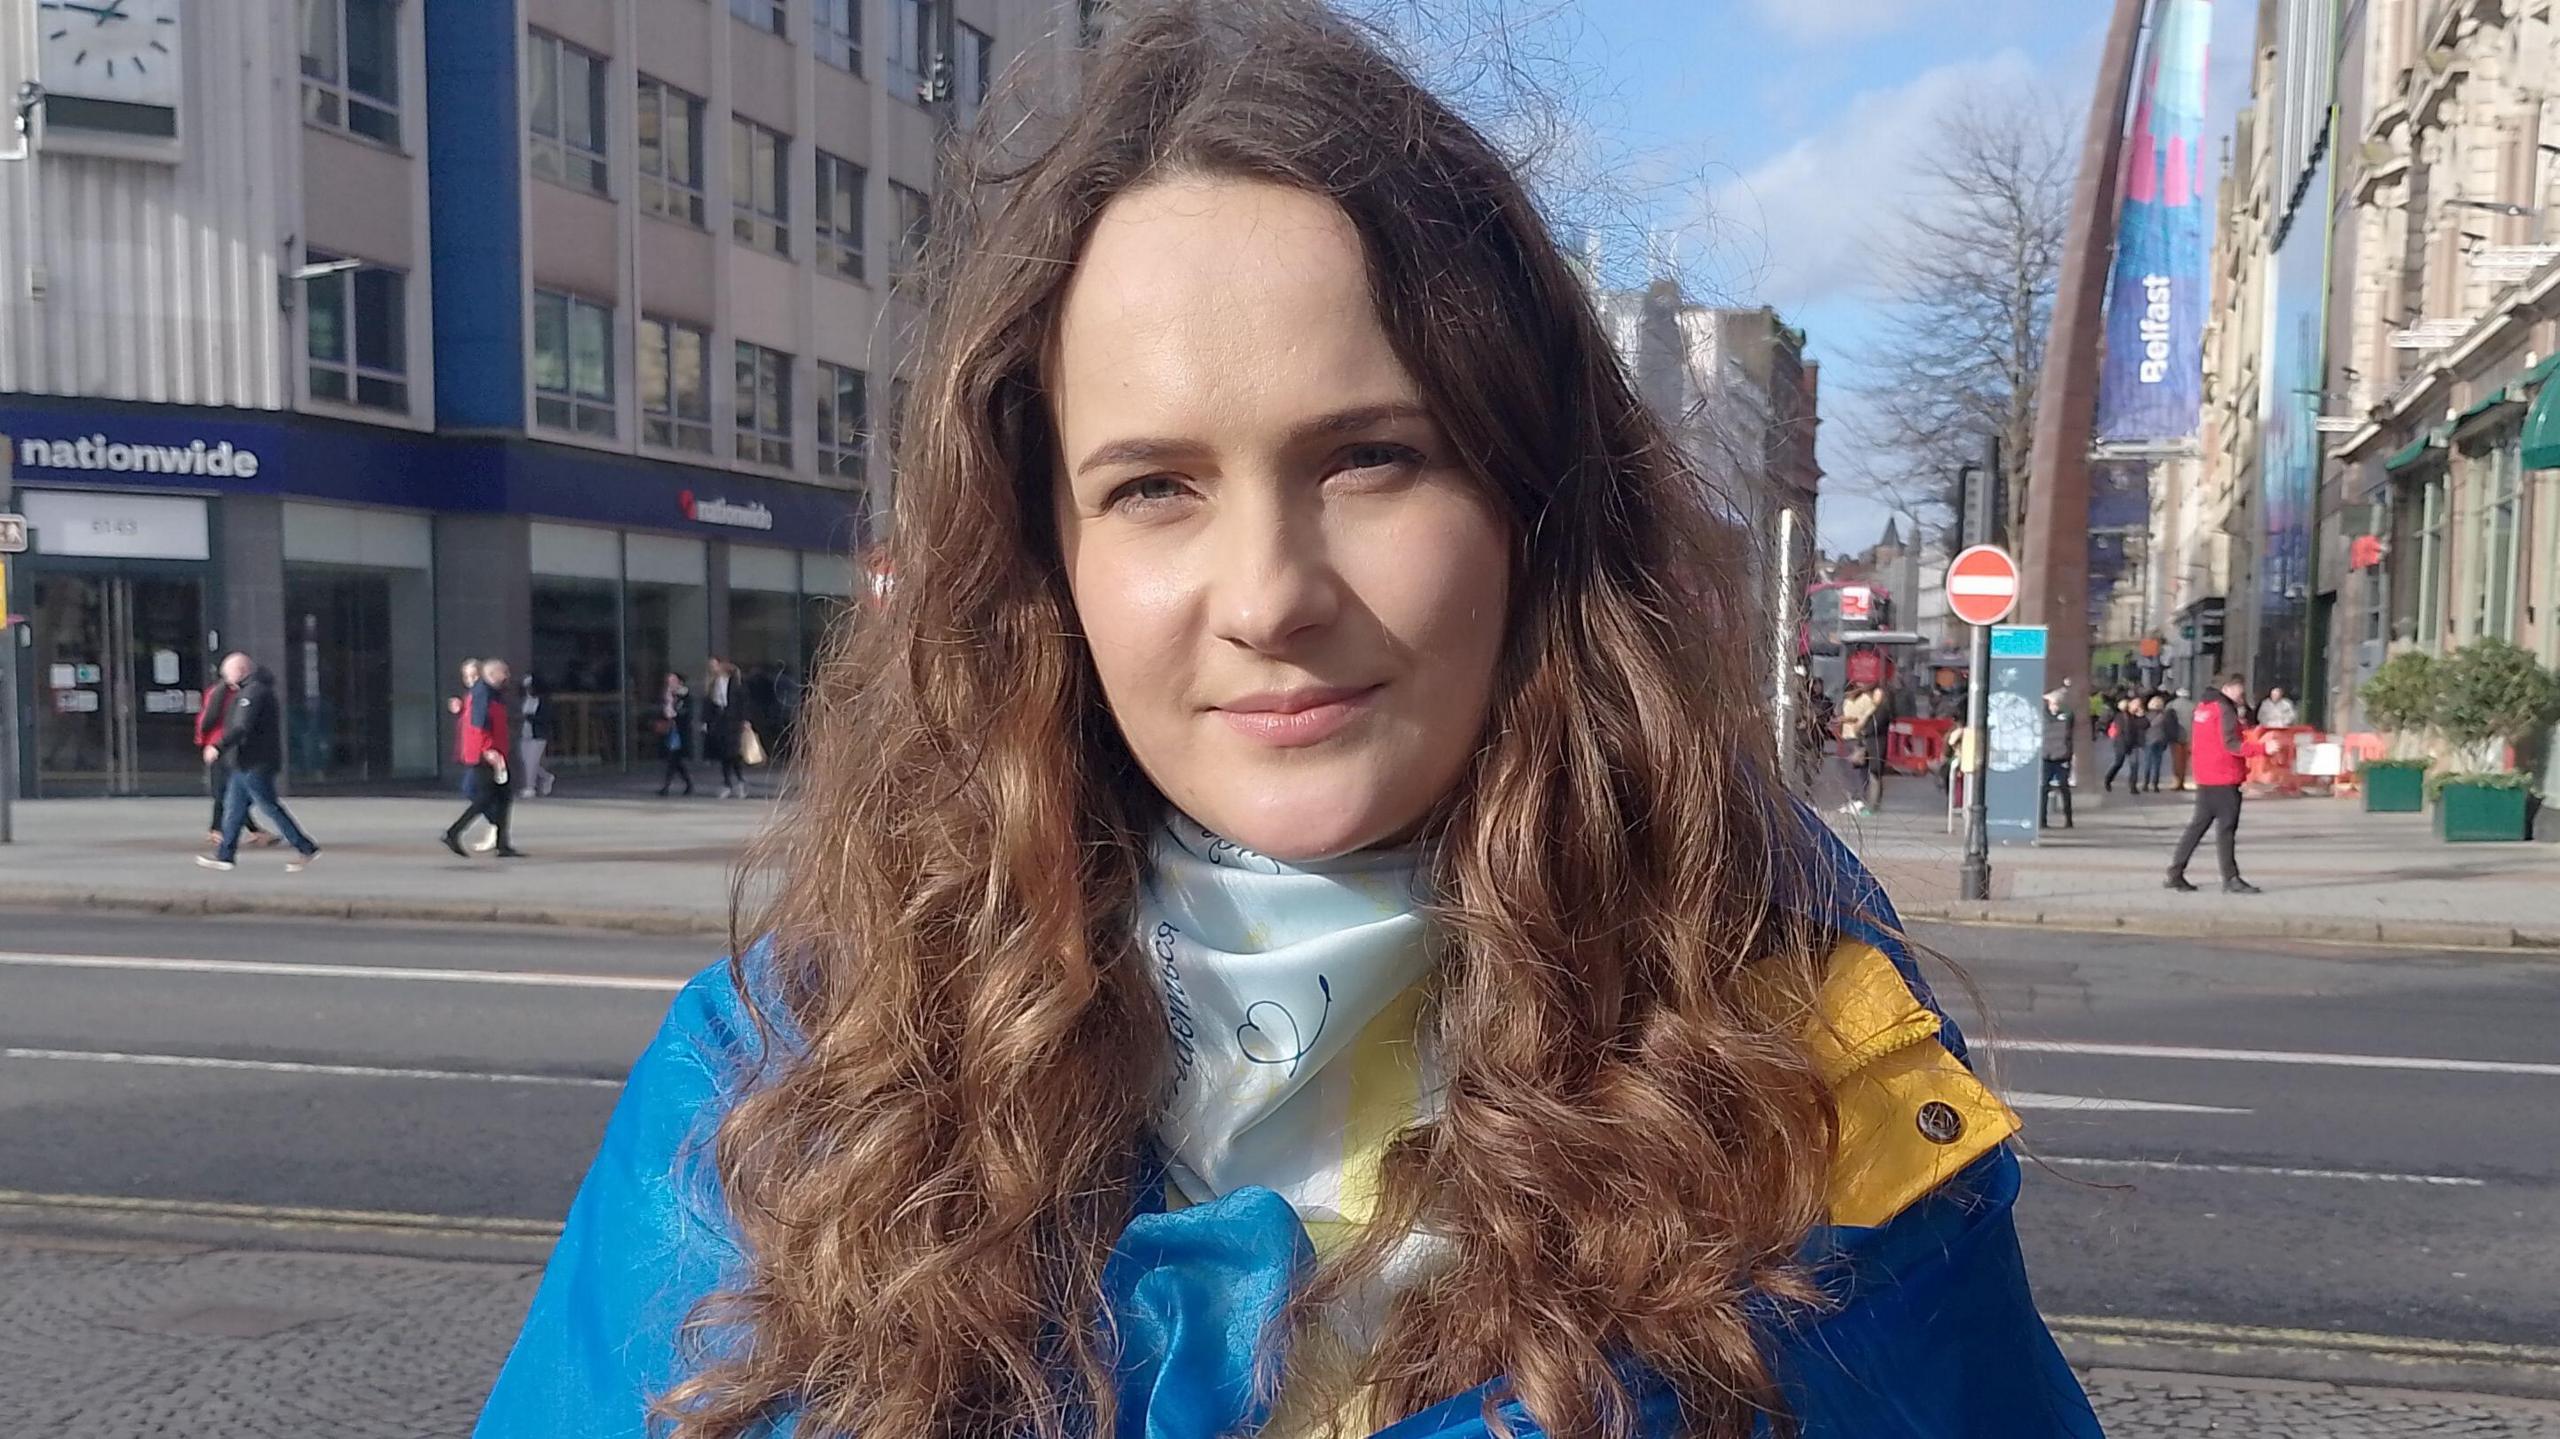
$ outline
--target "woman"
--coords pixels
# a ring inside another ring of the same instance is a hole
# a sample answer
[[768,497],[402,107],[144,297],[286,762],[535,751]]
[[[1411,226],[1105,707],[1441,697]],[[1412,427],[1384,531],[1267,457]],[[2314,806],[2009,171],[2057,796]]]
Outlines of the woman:
[[710,660],[703,693],[702,730],[704,757],[717,761],[720,771],[720,798],[747,797],[747,782],[740,756],[746,717],[746,693],[736,665],[716,656]]
[[2140,776],[2139,757],[2142,749],[2145,724],[2144,710],[2141,700],[2128,691],[2112,697],[2105,731],[2112,749],[2112,762],[2104,778],[2103,788],[2110,793],[2119,774],[2125,774],[2129,792],[2138,784]]
[[528,673],[519,680],[520,731],[518,765],[521,774],[520,788],[527,799],[549,795],[556,777],[544,765],[543,761],[553,734],[554,719],[547,706],[547,688],[535,674]]
[[631,1080],[482,1423],[482,1435],[638,1435],[652,1406],[675,1436],[1312,1433],[1486,1434],[1490,1406],[1516,1434],[1738,1437],[1778,1410],[1807,1435],[2097,1433],[2027,1294],[2011,1225],[2013,1119],[1970,1075],[1909,972],[1888,903],[1838,844],[1785,799],[1753,654],[1745,548],[1632,391],[1579,285],[1517,182],[1482,139],[1313,0],[1126,8],[1052,146],[965,193],[985,208],[936,225],[945,265],[900,456],[894,592],[830,652],[803,732],[805,777],[770,851],[777,884],[740,959],[693,982]]
[[691,796],[694,788],[687,765],[695,708],[691,691],[680,674],[670,671],[665,675],[657,713],[652,720],[663,762],[661,784],[657,794],[665,798],[674,783],[681,781],[684,795]]
[[2142,787],[2153,793],[2159,793],[2171,749],[2182,741],[2182,732],[2166,694],[2155,693],[2150,698],[2143,719],[2144,757],[2142,771]]

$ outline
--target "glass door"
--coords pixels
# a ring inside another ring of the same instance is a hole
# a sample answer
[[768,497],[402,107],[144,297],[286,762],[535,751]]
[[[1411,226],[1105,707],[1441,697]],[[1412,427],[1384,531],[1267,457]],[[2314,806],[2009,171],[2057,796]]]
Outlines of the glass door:
[[193,735],[207,666],[203,652],[202,582],[193,577],[57,571],[32,576],[34,743],[37,793],[49,795],[184,793],[202,786],[203,769]]

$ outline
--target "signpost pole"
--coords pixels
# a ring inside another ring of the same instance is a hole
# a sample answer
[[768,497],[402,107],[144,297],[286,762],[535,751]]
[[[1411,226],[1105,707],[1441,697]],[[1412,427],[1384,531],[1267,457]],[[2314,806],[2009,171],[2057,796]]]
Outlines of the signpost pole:
[[[14,843],[14,799],[19,780],[17,720],[18,702],[17,661],[19,634],[10,605],[10,567],[6,556],[0,556],[0,844]],[[6,513],[13,497],[14,448],[0,435],[0,513]]]
[[1970,756],[1965,768],[1965,842],[1961,873],[1961,897],[1969,902],[1989,900],[1990,865],[1987,820],[1987,763],[1989,755],[1987,674],[1989,662],[1989,626],[1973,625],[1970,638],[1966,723]]

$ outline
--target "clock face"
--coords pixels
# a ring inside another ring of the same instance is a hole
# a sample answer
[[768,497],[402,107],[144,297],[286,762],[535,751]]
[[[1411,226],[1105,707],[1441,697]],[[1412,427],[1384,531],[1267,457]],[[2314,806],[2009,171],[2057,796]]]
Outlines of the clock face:
[[48,92],[101,100],[175,108],[180,94],[180,0],[37,0],[37,21],[42,50],[41,80]]

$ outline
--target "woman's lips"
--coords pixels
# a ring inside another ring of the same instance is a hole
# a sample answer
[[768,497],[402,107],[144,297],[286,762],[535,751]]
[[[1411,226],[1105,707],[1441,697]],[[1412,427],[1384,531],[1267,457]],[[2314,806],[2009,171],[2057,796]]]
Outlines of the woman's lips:
[[1218,706],[1215,713],[1240,735],[1281,749],[1314,745],[1337,734],[1366,708],[1381,686],[1353,688],[1328,688],[1250,695]]

